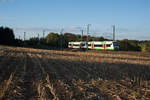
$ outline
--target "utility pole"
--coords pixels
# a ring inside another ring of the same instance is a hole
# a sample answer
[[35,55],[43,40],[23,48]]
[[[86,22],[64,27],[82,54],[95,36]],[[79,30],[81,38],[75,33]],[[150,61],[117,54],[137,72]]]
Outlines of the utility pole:
[[113,41],[115,41],[115,25],[113,25]]
[[19,36],[19,41],[20,39],[20,34]]
[[26,32],[24,32],[24,47],[26,45],[25,41],[26,37]]
[[43,40],[45,36],[45,30],[43,30]]
[[83,41],[83,32],[85,31],[81,30],[81,41]]
[[91,24],[88,24],[87,27],[87,51],[88,49],[88,38],[89,32],[89,28]]
[[24,42],[26,38],[25,39],[26,35],[26,32],[24,32]]
[[39,38],[39,32],[38,34],[38,40]]
[[38,34],[38,46],[40,44],[40,40],[39,33]]
[[60,43],[61,41],[61,49],[62,51],[63,39],[63,33],[64,29],[61,29],[60,33],[61,39]]

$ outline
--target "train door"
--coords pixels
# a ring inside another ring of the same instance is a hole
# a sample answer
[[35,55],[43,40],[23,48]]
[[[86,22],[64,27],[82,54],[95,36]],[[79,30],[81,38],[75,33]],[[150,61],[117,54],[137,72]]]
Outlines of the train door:
[[94,44],[92,42],[91,46],[93,50],[94,48]]
[[80,49],[81,49],[83,44],[81,42],[80,45]]
[[71,44],[72,46],[73,49],[73,43]]
[[104,42],[103,46],[105,52],[106,50],[106,44]]

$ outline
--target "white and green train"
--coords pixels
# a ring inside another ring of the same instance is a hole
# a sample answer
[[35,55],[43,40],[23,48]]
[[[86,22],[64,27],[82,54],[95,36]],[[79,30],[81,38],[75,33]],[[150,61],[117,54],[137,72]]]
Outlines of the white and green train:
[[70,42],[68,43],[68,47],[73,49],[76,48],[77,49],[78,48],[82,49],[86,48],[96,50],[102,50],[106,51],[109,50],[115,51],[119,50],[119,47],[118,42],[114,41],[89,41],[91,42],[86,43],[88,42]]

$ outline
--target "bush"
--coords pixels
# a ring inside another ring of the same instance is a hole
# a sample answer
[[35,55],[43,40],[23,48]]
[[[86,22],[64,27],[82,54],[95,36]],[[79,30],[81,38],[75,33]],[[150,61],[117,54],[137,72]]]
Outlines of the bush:
[[141,48],[140,47],[138,44],[138,41],[134,40],[129,40],[126,39],[118,41],[119,45],[121,51],[140,51]]
[[143,43],[141,46],[141,51],[144,52],[150,52],[150,43]]

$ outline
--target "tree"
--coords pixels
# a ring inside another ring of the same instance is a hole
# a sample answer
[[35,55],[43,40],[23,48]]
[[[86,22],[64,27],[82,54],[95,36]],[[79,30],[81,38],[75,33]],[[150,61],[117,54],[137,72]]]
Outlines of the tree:
[[76,41],[77,41],[77,36],[75,34],[71,33],[64,33],[64,37],[67,42]]
[[27,45],[34,45],[32,46],[38,45],[39,41],[39,38],[35,37],[33,37],[26,41],[27,43]]
[[46,43],[51,46],[56,47],[58,46],[59,35],[56,33],[49,33],[46,37]]
[[44,38],[40,38],[40,44],[42,45],[46,45],[46,39]]
[[10,45],[14,44],[15,38],[13,30],[7,27],[0,27],[0,44],[6,45]]
[[107,40],[103,38],[105,37],[92,37],[92,41],[104,41]]
[[79,37],[72,33],[64,33],[63,40],[63,47],[68,47],[68,42],[74,41],[78,41],[79,39],[77,38]]

